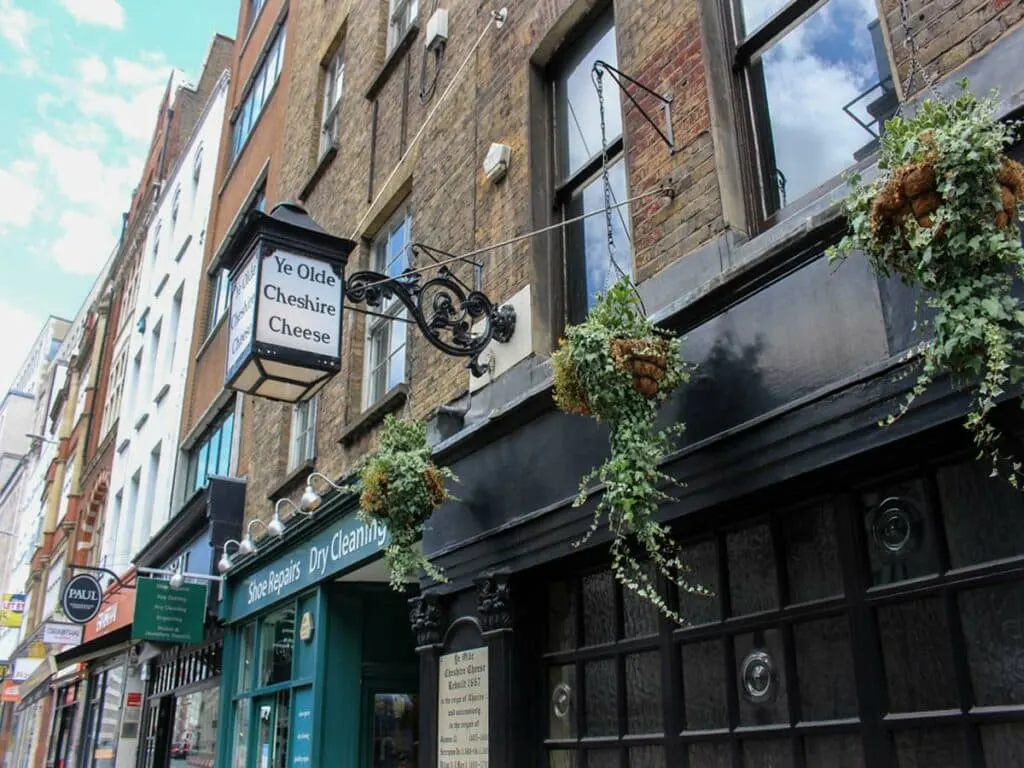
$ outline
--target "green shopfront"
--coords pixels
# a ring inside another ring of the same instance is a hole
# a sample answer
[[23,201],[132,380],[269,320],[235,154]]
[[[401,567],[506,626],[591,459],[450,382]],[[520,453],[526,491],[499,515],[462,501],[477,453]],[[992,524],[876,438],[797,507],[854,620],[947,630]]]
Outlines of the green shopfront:
[[408,616],[408,596],[390,591],[381,558],[389,537],[385,528],[358,520],[353,499],[335,498],[336,503],[325,504],[314,519],[299,519],[280,540],[263,539],[257,552],[227,572],[221,614],[227,625],[221,691],[221,734],[217,765],[234,768],[300,768],[311,766],[414,768],[418,758],[418,663]]

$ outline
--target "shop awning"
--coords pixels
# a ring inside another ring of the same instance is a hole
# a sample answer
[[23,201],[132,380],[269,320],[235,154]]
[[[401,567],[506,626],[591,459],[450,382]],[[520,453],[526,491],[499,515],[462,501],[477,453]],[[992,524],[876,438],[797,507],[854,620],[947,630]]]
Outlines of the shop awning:
[[107,655],[120,646],[131,643],[131,623],[111,632],[62,652],[54,657],[58,667],[64,667],[69,664],[85,662]]
[[19,709],[27,706],[39,700],[43,694],[49,694],[49,684],[53,676],[57,671],[57,666],[52,655],[47,655],[31,674],[19,687],[20,700]]

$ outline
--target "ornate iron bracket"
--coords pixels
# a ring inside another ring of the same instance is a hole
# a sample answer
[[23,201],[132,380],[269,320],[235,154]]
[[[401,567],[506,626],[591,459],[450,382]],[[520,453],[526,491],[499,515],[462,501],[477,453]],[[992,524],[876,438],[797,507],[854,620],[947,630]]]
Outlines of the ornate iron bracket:
[[101,573],[108,576],[118,585],[119,589],[124,589],[135,590],[135,584],[130,584],[124,581],[112,570],[103,567],[82,565],[73,564],[69,566],[69,570],[73,571],[84,571],[94,573]]
[[[386,310],[394,299],[400,301],[428,341],[435,347],[452,356],[470,358],[467,367],[475,377],[483,376],[488,370],[488,366],[479,362],[479,357],[491,340],[506,343],[512,338],[516,325],[516,312],[510,305],[498,306],[481,291],[482,265],[416,242],[408,247],[412,256],[424,255],[439,265],[435,277],[425,278],[411,266],[397,277],[370,271],[354,272],[345,281],[345,297],[351,304],[364,304],[377,310]],[[453,273],[446,264],[460,260],[474,267],[474,287],[468,286]],[[473,324],[482,319],[486,321],[483,331],[475,336],[472,331]]]
[[[602,60],[597,60],[592,67],[592,74],[599,79],[606,72],[663,140],[669,148],[671,154],[675,154],[679,149],[675,146],[671,107],[674,98],[670,95],[662,95]],[[627,89],[623,81],[627,81],[660,101],[663,107],[666,124],[666,131],[662,130],[648,112],[639,104],[637,100]]]

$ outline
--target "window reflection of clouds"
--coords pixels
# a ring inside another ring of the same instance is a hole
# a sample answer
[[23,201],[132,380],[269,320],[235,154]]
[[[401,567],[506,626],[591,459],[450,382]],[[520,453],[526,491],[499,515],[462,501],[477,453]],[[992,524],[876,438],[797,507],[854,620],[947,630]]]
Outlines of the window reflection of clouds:
[[[762,59],[776,165],[786,178],[786,199],[791,202],[837,174],[853,163],[854,153],[870,141],[871,136],[843,111],[843,106],[878,81],[878,72],[868,25],[878,15],[871,0],[831,0],[766,52]],[[755,6],[770,7],[775,0],[763,4],[749,3]]]
[[[604,214],[589,217],[584,220],[584,233],[586,258],[588,307],[594,304],[597,292],[607,290],[621,275],[620,270],[627,275],[631,274],[632,265],[628,207],[612,210],[612,223],[615,246],[614,255],[618,269],[611,264],[607,238],[607,220]],[[583,190],[583,210],[587,212],[600,210],[605,207],[603,178],[599,177]],[[624,162],[620,161],[608,169],[614,204],[626,199],[626,179]]]

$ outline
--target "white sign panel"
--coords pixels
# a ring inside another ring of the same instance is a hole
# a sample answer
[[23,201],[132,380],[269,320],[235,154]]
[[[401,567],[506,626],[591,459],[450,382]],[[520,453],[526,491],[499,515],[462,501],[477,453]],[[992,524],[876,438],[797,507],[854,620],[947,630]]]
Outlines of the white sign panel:
[[489,704],[488,649],[484,647],[445,655],[440,658],[438,707],[438,768],[487,768],[489,759],[488,712]]
[[232,283],[228,323],[228,336],[227,369],[232,374],[251,346],[253,329],[253,320],[256,309],[257,295],[257,272],[260,261],[254,253],[246,265],[236,276]]
[[12,679],[16,682],[25,682],[44,660],[40,658],[33,658],[21,657],[14,660]]
[[340,319],[343,289],[342,282],[329,265],[317,260],[278,250],[265,260],[261,274],[256,335],[257,342],[334,358],[340,357]]
[[44,625],[42,641],[47,644],[62,645],[77,645],[82,641],[84,625],[48,622]]

